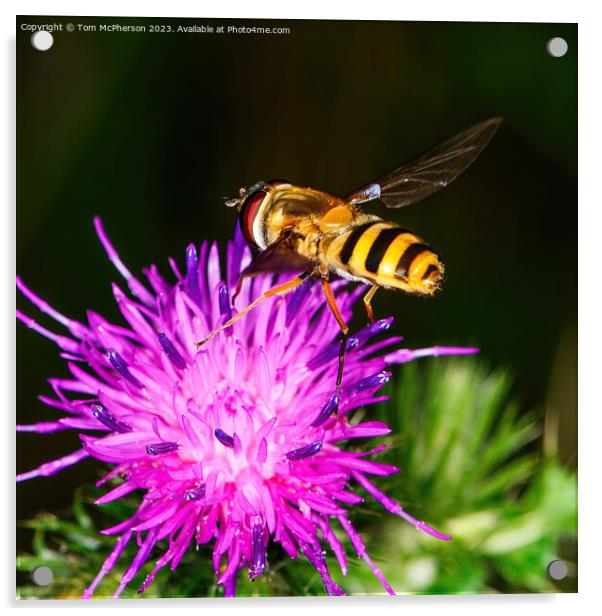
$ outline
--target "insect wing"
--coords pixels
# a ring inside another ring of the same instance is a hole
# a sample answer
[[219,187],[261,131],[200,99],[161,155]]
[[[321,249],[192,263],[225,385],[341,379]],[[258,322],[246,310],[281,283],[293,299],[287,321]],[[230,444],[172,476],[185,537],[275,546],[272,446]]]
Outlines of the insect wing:
[[291,271],[303,269],[312,269],[313,263],[308,259],[299,254],[291,245],[291,238],[285,234],[277,240],[262,251],[258,253],[250,264],[241,274],[242,277],[251,277],[263,273],[273,272],[278,273],[286,271]]
[[421,154],[407,163],[383,177],[359,188],[347,197],[347,202],[354,205],[377,199],[381,201],[389,208],[405,207],[426,197],[444,188],[466,169],[475,159],[493,136],[501,122],[502,118],[491,118],[468,129],[439,145]]

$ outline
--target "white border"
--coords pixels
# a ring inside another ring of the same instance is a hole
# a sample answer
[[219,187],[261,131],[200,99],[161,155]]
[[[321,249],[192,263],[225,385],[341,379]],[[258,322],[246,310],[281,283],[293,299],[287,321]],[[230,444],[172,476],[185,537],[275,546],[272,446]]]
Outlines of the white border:
[[5,460],[0,476],[6,505],[0,508],[4,536],[0,575],[5,606],[15,609],[80,609],[82,602],[15,602],[14,598],[14,437],[11,430],[14,413],[14,202],[15,196],[14,133],[14,19],[16,14],[214,17],[337,19],[451,21],[579,22],[579,272],[580,276],[579,305],[580,340],[579,349],[580,380],[579,385],[579,527],[579,595],[464,596],[402,597],[393,600],[375,597],[344,599],[239,599],[228,602],[220,600],[125,601],[120,603],[98,601],[88,604],[91,608],[110,607],[112,611],[125,609],[138,611],[172,606],[185,613],[243,609],[246,615],[284,610],[306,615],[308,610],[344,609],[362,611],[376,608],[381,614],[419,608],[424,615],[445,612],[447,616],[479,614],[485,609],[491,614],[512,612],[517,615],[539,613],[567,615],[570,610],[593,608],[599,601],[596,591],[600,585],[600,543],[597,518],[602,510],[599,473],[602,427],[602,410],[597,397],[596,382],[599,378],[600,318],[602,306],[598,298],[601,278],[597,250],[602,238],[600,172],[600,112],[602,105],[600,71],[600,13],[593,2],[502,0],[495,4],[468,0],[404,2],[373,0],[352,5],[348,2],[305,1],[297,5],[259,0],[211,3],[188,2],[173,0],[167,2],[120,0],[87,3],[57,0],[52,2],[3,2],[1,24],[3,39],[2,83],[4,95],[0,96],[5,142],[1,150],[1,184],[4,194],[1,230],[3,235],[1,276],[4,314],[0,336],[3,350],[0,369],[0,389],[4,394],[2,435]]
[[19,14],[113,16],[139,16],[275,18],[372,20],[471,21],[556,22],[577,22],[579,16],[585,13],[585,4],[578,1],[570,3],[557,0],[549,0],[545,2],[529,2],[525,0],[508,0],[495,4],[473,0],[457,0],[452,3],[444,0],[426,0],[422,2],[399,2],[395,4],[386,0],[371,0],[369,4],[364,2],[355,4],[341,0],[332,1],[308,0],[295,4],[276,1],[256,0],[250,2],[226,0],[212,3],[175,0],[169,2],[122,0],[106,0],[102,2],[85,2],[59,0],[51,2],[39,0],[12,2]]

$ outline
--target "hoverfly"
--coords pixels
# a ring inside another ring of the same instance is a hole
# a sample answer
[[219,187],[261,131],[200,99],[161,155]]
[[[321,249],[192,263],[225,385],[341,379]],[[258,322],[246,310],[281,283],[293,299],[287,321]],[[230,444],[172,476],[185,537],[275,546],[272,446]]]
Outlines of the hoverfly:
[[310,276],[320,280],[328,305],[342,331],[335,396],[337,408],[343,373],[345,351],[349,329],[337,306],[329,281],[331,273],[370,286],[363,298],[369,321],[374,322],[371,300],[378,288],[395,289],[417,295],[430,296],[440,287],[444,270],[437,253],[413,233],[366,211],[366,204],[379,201],[389,208],[398,208],[410,205],[444,188],[471,164],[490,140],[501,123],[501,118],[490,118],[468,129],[439,145],[426,151],[383,177],[360,187],[343,199],[312,188],[300,187],[284,180],[263,181],[241,190],[239,198],[226,200],[226,205],[237,208],[242,232],[247,242],[260,251],[252,262],[242,273],[233,297],[234,301],[245,278],[260,274],[295,270],[303,273],[267,291],[198,343],[197,348],[231,325],[267,298],[286,294],[300,285]]

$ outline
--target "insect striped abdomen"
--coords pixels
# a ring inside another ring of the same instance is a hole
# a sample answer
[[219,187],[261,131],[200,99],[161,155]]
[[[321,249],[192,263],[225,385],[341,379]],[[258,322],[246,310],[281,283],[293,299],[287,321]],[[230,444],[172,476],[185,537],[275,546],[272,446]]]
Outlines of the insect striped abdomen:
[[431,294],[438,288],[438,284],[443,272],[443,267],[434,251],[422,242],[418,236],[392,223],[372,220],[357,227],[341,236],[331,245],[328,252],[339,261],[341,270],[354,276],[382,286],[396,288],[410,293]]

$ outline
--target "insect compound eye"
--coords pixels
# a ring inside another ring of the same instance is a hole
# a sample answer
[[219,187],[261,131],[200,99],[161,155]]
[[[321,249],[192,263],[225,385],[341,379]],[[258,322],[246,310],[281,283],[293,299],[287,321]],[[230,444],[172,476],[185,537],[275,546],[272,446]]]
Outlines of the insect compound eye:
[[253,230],[255,220],[262,205],[267,195],[266,191],[262,190],[257,190],[246,197],[241,208],[239,216],[242,233],[247,242],[253,246],[258,247]]

